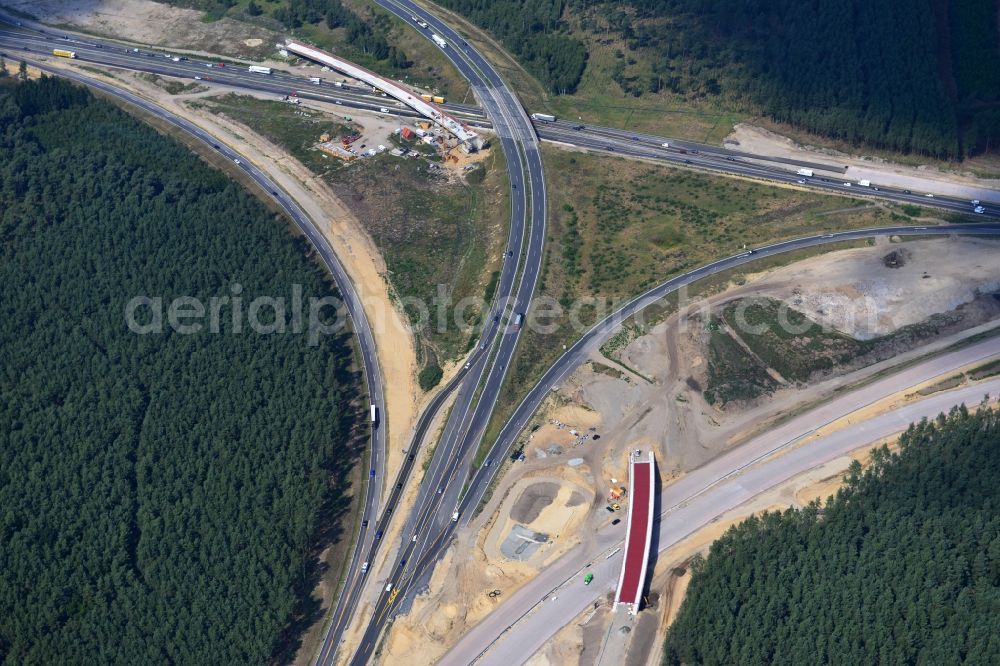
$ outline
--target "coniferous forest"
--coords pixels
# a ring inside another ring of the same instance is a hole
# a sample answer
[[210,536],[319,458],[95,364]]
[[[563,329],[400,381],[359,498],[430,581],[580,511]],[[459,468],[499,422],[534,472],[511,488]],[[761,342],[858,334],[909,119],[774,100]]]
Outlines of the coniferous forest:
[[731,529],[712,545],[707,558],[693,562],[693,575],[680,610],[666,637],[664,664],[746,665],[806,664],[995,664],[1000,651],[1000,483],[1000,413],[985,408],[972,415],[962,406],[932,422],[916,423],[903,435],[898,453],[878,448],[867,471],[855,462],[849,471],[846,485],[826,503],[750,519]]
[[303,239],[227,176],[105,101],[61,80],[0,85],[0,435],[0,662],[15,664],[212,664],[267,663],[293,648],[298,630],[318,611],[306,600],[316,581],[317,549],[339,536],[331,526],[342,513],[348,474],[367,441],[352,344],[347,331],[308,344],[306,335],[237,333],[224,309],[220,333],[136,335],[125,326],[124,307],[132,297],[231,296],[239,283],[245,304],[258,295],[288,298],[292,284],[301,284],[303,299],[337,293]]
[[890,2],[793,0],[439,0],[443,4],[495,34],[552,93],[574,93],[587,65],[587,43],[620,44],[648,65],[642,74],[613,76],[627,94],[668,92],[691,98],[718,98],[724,106],[788,123],[831,138],[887,149],[949,159],[1000,148],[1000,38],[995,0],[954,1],[902,0]]

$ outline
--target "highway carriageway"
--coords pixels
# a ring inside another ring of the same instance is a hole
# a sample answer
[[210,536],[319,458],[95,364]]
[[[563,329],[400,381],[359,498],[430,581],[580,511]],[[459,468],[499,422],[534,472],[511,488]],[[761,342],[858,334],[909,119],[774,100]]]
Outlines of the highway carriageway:
[[[646,134],[635,134],[610,128],[588,126],[576,131],[574,123],[535,121],[534,125],[541,139],[610,154],[702,168],[721,173],[763,179],[863,198],[875,198],[972,214],[972,207],[967,199],[941,196],[927,197],[925,193],[908,193],[900,188],[879,187],[878,191],[865,187],[844,187],[844,180],[834,176],[841,167],[767,157]],[[142,51],[134,53],[117,44],[99,49],[81,40],[61,40],[47,34],[40,35],[21,31],[0,30],[0,47],[8,58],[17,58],[16,49],[26,44],[31,55],[52,57],[52,49],[61,45],[76,51],[78,61],[185,78],[210,76],[202,82],[239,89],[267,92],[282,96],[294,94],[301,98],[375,112],[385,107],[390,115],[417,119],[422,117],[412,110],[397,107],[387,98],[356,86],[339,88],[328,85],[317,86],[309,83],[307,78],[275,72],[271,75],[249,73],[242,65],[206,68],[207,61],[187,60],[176,63],[164,57],[164,53]],[[482,110],[466,105],[444,104],[443,108],[466,119],[470,126],[489,128],[491,123],[481,118]],[[804,178],[785,167],[807,165],[817,171],[826,171],[832,175]],[[1000,218],[1000,202],[983,201],[984,216]],[[782,166],[770,166],[757,163],[765,159]],[[662,148],[663,142],[670,143],[670,148]]]
[[[248,72],[245,64],[231,63],[219,68],[219,61],[196,58],[173,62],[170,56],[187,57],[182,54],[160,49],[153,50],[140,48],[137,53],[128,45],[98,40],[82,39],[76,36],[34,32],[8,29],[0,31],[0,47],[11,49],[7,57],[16,57],[14,50],[23,50],[26,45],[31,52],[50,56],[53,48],[68,48],[77,52],[77,60],[181,78],[201,77],[205,82],[274,93],[281,96],[294,94],[303,99],[337,103],[375,111],[382,107],[389,108],[394,115],[417,118],[421,116],[407,108],[401,108],[389,97],[372,91],[369,87],[344,83],[338,87],[333,80],[317,85],[309,81],[311,70],[304,76],[275,69],[271,75]],[[670,143],[671,149],[679,155],[681,149],[714,156],[763,160],[792,166],[843,174],[844,167],[821,163],[758,155],[672,138],[557,120],[553,122],[533,121],[536,131],[544,138],[567,140],[565,133],[571,131],[595,140],[630,141],[642,146],[660,148],[664,142]],[[492,127],[482,109],[476,106],[451,102],[439,106],[450,114],[460,117],[471,125],[482,128]],[[319,79],[329,75],[339,76],[337,72],[320,73]]]
[[[932,199],[924,193],[906,193],[904,189],[881,187],[877,190],[859,187],[845,188],[842,176],[845,167],[765,156],[647,134],[638,134],[611,128],[583,125],[566,121],[533,121],[540,139],[605,153],[697,167],[728,174],[759,178],[859,197],[876,198],[972,214],[969,200],[935,195]],[[234,64],[218,67],[218,62],[194,58],[175,62],[165,56],[171,52],[140,49],[137,54],[123,44],[73,37],[61,39],[58,34],[0,29],[0,47],[9,59],[16,59],[19,51],[51,57],[52,48],[68,48],[77,52],[77,61],[184,78],[201,76],[203,83],[271,93],[280,96],[296,94],[299,98],[330,103],[356,109],[378,112],[383,106],[392,115],[408,118],[422,118],[415,111],[395,106],[396,102],[359,86],[335,87],[331,84],[314,85],[307,78],[275,70],[272,75],[249,73],[244,65]],[[445,104],[443,108],[475,127],[491,128],[481,109],[471,105]],[[1000,217],[1000,202],[983,201],[984,216]],[[828,174],[805,178],[791,171],[791,167],[811,169]],[[776,166],[764,165],[763,160]]]

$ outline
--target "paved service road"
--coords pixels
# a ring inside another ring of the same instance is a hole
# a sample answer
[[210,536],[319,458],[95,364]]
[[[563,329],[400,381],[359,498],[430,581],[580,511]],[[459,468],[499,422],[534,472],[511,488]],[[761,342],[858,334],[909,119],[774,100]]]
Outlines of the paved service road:
[[[911,422],[946,411],[958,403],[978,404],[986,393],[996,398],[1000,391],[1000,379],[934,395],[873,418],[856,422],[821,438],[807,439],[817,428],[887,396],[964,365],[1000,354],[1000,341],[993,339],[939,356],[840,397],[734,449],[676,481],[661,491],[659,521],[654,527],[660,552],[759,494],[791,478],[867,444],[900,432]],[[493,666],[513,666],[524,663],[554,634],[595,601],[614,590],[621,564],[623,531],[620,526],[602,529],[590,544],[570,551],[498,606],[496,610],[465,635],[439,663],[443,666],[465,666],[476,661]],[[580,581],[582,571],[594,572],[594,584],[585,587]]]

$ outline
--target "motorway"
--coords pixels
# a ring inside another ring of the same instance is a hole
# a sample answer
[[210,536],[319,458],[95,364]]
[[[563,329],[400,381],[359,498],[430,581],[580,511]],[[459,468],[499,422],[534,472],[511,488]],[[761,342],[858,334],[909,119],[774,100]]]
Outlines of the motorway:
[[[520,336],[508,323],[516,307],[527,308],[537,280],[545,229],[546,203],[541,159],[533,126],[523,109],[492,67],[480,55],[452,50],[446,52],[473,87],[507,156],[512,202],[510,233],[507,252],[498,283],[497,299],[479,346],[466,365],[435,399],[419,420],[408,455],[377,516],[384,475],[384,423],[377,430],[379,441],[373,449],[373,476],[367,492],[360,535],[316,662],[331,664],[363,592],[366,573],[361,571],[362,562],[373,562],[415,462],[414,453],[451,393],[459,390],[404,533],[439,534],[433,539],[404,540],[392,580],[399,580],[395,595],[382,594],[376,606],[376,614],[354,659],[361,664],[369,659],[383,627],[386,615],[404,584],[430,572],[429,566],[440,554],[445,534],[455,527],[449,518],[459,498],[481,432],[485,428]],[[53,48],[73,49],[79,61],[202,80],[232,87],[262,90],[284,96],[304,83],[304,79],[279,72],[270,75],[254,74],[234,65],[186,59],[174,62],[170,55],[27,24],[18,30],[0,30],[0,49],[19,50],[21,56],[36,63],[49,57]],[[337,100],[344,106],[377,110],[387,102],[363,90],[336,88]],[[407,16],[423,12],[415,7],[405,8],[398,2],[385,2],[385,8]],[[298,96],[334,101],[334,97],[299,90]],[[445,25],[436,25],[437,33],[459,40]],[[374,404],[383,405],[380,378]],[[415,115],[407,109],[393,109],[394,114]],[[130,94],[145,108],[157,108]],[[437,19],[425,14],[427,22],[434,25]],[[243,168],[257,172],[244,159]]]
[[[495,312],[501,318],[488,328],[470,362],[445,388],[421,417],[410,450],[414,452],[450,393],[460,389],[412,513],[406,523],[403,540],[384,586],[375,604],[375,612],[353,661],[364,664],[372,655],[386,620],[402,605],[406,597],[427,576],[456,527],[466,523],[483,496],[499,466],[479,468],[462,494],[472,457],[489,418],[519,336],[509,327],[509,315],[526,309],[537,279],[544,236],[545,202],[540,153],[533,127],[516,99],[489,64],[469,47],[444,49],[471,83],[502,143],[511,170],[512,216],[509,249],[513,260],[504,262]],[[998,233],[997,227],[954,225],[945,227],[883,229],[825,235],[783,243],[725,259],[665,283],[647,292],[595,327],[548,371],[510,420],[487,458],[501,459],[546,393],[561,381],[627,317],[674,290],[704,276],[759,258],[803,247],[882,234]],[[747,158],[728,150],[706,147],[686,154],[661,148],[658,138],[602,128],[577,129],[558,122],[538,127],[540,137],[599,151],[663,161],[680,162],[724,172],[792,182],[799,178],[788,170],[742,161]],[[386,528],[415,460],[411,452],[373,530],[363,531],[350,565],[345,588],[318,661],[330,664],[360,597],[364,577],[358,572],[363,551],[371,563],[380,542],[372,537]],[[189,78],[206,64],[122,51],[108,56],[107,46],[92,47],[98,62],[131,69],[160,57],[152,71],[177,76],[173,68],[184,67]],[[255,75],[231,66],[212,69],[212,83],[285,94],[290,84],[279,72],[271,77]],[[374,517],[384,474],[384,427],[377,428],[373,447],[373,468],[377,470],[376,483],[369,484],[365,507],[365,520]],[[417,14],[453,45],[462,44],[461,38],[421,9],[407,2],[388,0],[378,3],[405,19]],[[932,199],[884,189],[863,194],[969,212],[968,201],[938,197]],[[385,104],[366,91],[336,90],[342,104],[373,110]],[[23,32],[0,31],[0,47],[7,48],[25,37]],[[808,184],[816,188],[843,190],[837,179],[811,178]],[[53,37],[48,37],[28,48],[50,54]],[[298,207],[280,196],[277,200],[302,225],[292,211]],[[378,393],[372,395],[373,404],[382,405],[380,377]],[[352,304],[364,316],[359,304],[345,292],[349,310]],[[453,524],[449,515],[457,507],[462,520]],[[377,368],[374,356],[365,356],[365,366]],[[83,59],[93,54],[72,43]],[[257,182],[253,167],[244,161],[244,168]],[[344,286],[351,283],[335,273],[336,280]],[[995,216],[999,211],[991,204],[986,213]],[[524,271],[518,280],[518,267],[523,261]],[[297,78],[300,97],[307,97]],[[333,96],[309,94],[330,101]],[[412,115],[406,110],[392,110],[401,115]],[[143,108],[151,106],[135,97]],[[263,189],[278,192],[271,184]]]
[[[972,214],[970,200],[927,191],[914,192],[873,183],[873,187],[845,186],[845,166],[761,155],[694,142],[630,131],[559,120],[555,122],[533,121],[534,132],[540,139],[596,152],[625,157],[644,159],[806,187],[827,192],[881,199]],[[52,48],[68,48],[77,52],[77,61],[190,79],[201,77],[202,83],[235,89],[271,93],[281,98],[292,93],[304,100],[318,101],[371,112],[388,107],[389,114],[409,118],[417,118],[417,113],[361,86],[334,87],[328,80],[319,86],[309,82],[308,76],[276,70],[270,75],[250,73],[245,66],[230,62],[222,68],[217,60],[191,59],[173,62],[168,51],[130,48],[122,44],[48,29],[43,33],[0,28],[0,50],[10,58],[17,58],[19,54],[51,57]],[[472,85],[476,94],[487,106],[495,93],[511,112],[516,99],[499,78],[485,69],[490,64],[469,47],[463,46],[459,36],[453,34],[445,51],[464,75],[478,76],[480,80]],[[496,117],[496,108],[485,110],[469,104],[442,104],[443,109],[475,126],[492,127]],[[402,3],[386,0],[384,6],[409,22],[410,11]],[[1000,199],[987,201],[980,196],[988,216],[1000,217]],[[804,178],[794,172],[799,167],[813,169],[815,177]],[[421,30],[428,38],[430,30]],[[498,131],[510,129],[500,125]]]
[[[944,236],[958,233],[991,236],[1000,235],[1000,224],[989,223],[981,225],[971,224],[942,225],[930,227],[890,227],[829,233],[785,241],[751,250],[710,263],[660,284],[633,299],[592,327],[553,364],[524,398],[507,422],[487,455],[490,459],[499,460],[506,455],[550,391],[555,389],[581,365],[628,319],[654,303],[701,279],[760,259],[826,244],[890,235],[907,236]],[[464,514],[478,507],[499,468],[479,468],[471,480],[461,508]]]
[[[810,437],[821,427],[883,398],[968,364],[979,362],[1000,354],[1000,344],[995,338],[941,355],[839,397],[737,447],[670,484],[660,492],[658,521],[654,528],[654,553],[663,551],[760,494],[800,474],[864,446],[903,431],[912,421],[933,417],[959,403],[979,404],[987,392],[995,400],[1000,392],[1000,378],[939,393],[868,419],[862,418],[821,437]],[[586,543],[566,553],[509,597],[478,625],[471,629],[438,663],[442,666],[514,666],[526,662],[560,629],[594,603],[614,591],[622,561],[623,528],[607,526]],[[580,581],[584,572],[594,573],[594,583],[587,587]]]
[[[380,6],[403,19],[429,39],[432,32],[442,36],[452,45],[442,50],[471,85],[477,99],[481,102],[507,158],[513,204],[509,242],[495,305],[489,314],[493,328],[485,331],[476,354],[468,365],[469,375],[459,388],[430,465],[419,490],[416,502],[404,526],[403,538],[374,607],[374,612],[351,662],[364,665],[372,658],[387,620],[407,598],[407,594],[430,576],[433,564],[442,554],[456,523],[451,516],[459,501],[480,439],[490,417],[520,337],[518,328],[510,323],[515,314],[526,310],[538,279],[545,236],[546,202],[543,170],[538,140],[526,112],[489,62],[469,46],[460,49],[461,39],[452,29],[420,7],[406,0],[376,0]],[[430,26],[424,30],[410,19],[415,15]]]

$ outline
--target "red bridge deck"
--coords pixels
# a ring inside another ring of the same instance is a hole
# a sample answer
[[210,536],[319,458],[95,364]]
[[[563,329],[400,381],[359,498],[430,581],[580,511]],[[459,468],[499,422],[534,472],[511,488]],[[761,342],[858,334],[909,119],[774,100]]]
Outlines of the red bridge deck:
[[633,612],[638,612],[648,563],[654,513],[653,509],[654,491],[654,461],[652,452],[648,452],[648,457],[642,458],[633,455],[630,464],[630,495],[625,552],[615,603],[631,605]]

